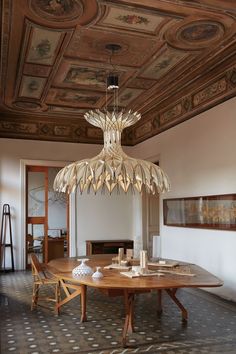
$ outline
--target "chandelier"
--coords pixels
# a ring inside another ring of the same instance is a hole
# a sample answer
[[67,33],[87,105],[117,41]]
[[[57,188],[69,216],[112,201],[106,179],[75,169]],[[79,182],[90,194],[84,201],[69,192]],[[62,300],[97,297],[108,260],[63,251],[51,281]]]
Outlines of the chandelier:
[[[66,192],[71,193],[77,190],[81,193],[85,191],[90,192],[91,190],[96,194],[99,190],[103,191],[107,190],[111,194],[114,190],[128,192],[128,190],[137,191],[141,193],[144,190],[149,193],[154,194],[169,191],[170,184],[167,176],[159,166],[148,161],[129,157],[123,150],[121,144],[121,136],[123,129],[134,124],[141,119],[141,114],[130,110],[126,112],[118,109],[118,75],[109,74],[107,78],[107,89],[113,92],[114,105],[111,112],[107,108],[103,111],[98,109],[85,113],[84,118],[91,124],[102,129],[104,138],[104,146],[101,152],[96,156],[90,159],[86,159],[72,163],[59,171],[54,181],[54,189],[59,192]],[[106,47],[113,51],[120,46],[111,44]]]

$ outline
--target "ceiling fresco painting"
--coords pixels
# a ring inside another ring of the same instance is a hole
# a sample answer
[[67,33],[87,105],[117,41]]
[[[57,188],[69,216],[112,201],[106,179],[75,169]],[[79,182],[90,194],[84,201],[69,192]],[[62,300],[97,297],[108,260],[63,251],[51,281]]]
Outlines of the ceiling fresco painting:
[[44,87],[46,83],[46,78],[44,78],[28,76],[23,75],[22,80],[21,88],[19,93],[19,97],[23,96],[26,97],[31,98],[40,99]]
[[37,14],[39,14],[54,21],[71,19],[80,17],[81,14],[83,10],[82,4],[80,1],[74,0],[73,1],[69,0],[59,0],[61,1],[53,0],[30,0],[30,6],[31,4],[33,10]]
[[207,41],[215,37],[219,31],[219,27],[217,24],[207,23],[206,24],[202,23],[201,24],[195,23],[197,24],[191,24],[193,25],[182,30],[181,35],[182,39],[188,41],[197,41],[202,40]]
[[128,8],[124,8],[115,6],[107,6],[106,10],[105,15],[98,23],[104,27],[108,26],[109,27],[117,29],[123,29],[127,31],[137,31],[143,33],[147,33],[154,34],[161,23],[165,20],[165,16],[159,16],[146,12],[142,8],[138,11],[130,10]]
[[205,102],[207,102],[210,98],[214,98],[216,96],[220,95],[227,90],[227,82],[226,78],[223,78],[218,81],[217,81],[210,85],[205,88],[197,93],[198,94],[193,95],[193,104],[194,106],[198,106]]
[[26,62],[45,65],[52,65],[55,59],[56,49],[58,45],[61,36],[61,32],[45,30],[38,28],[33,28],[32,38],[30,42],[29,50],[28,54],[26,58]]
[[98,70],[90,68],[82,67],[71,67],[68,72],[63,82],[65,83],[74,84],[97,86],[102,87],[104,90],[104,83],[106,79],[106,72],[103,70]]
[[48,95],[48,97],[47,102],[53,104],[55,103],[59,105],[69,106],[76,107],[92,107],[99,108],[98,101],[101,99],[102,95],[101,93],[89,91],[76,90],[56,89],[51,89]]
[[81,114],[83,115],[84,114],[87,112],[87,108],[82,109],[75,107],[76,108],[71,107],[67,108],[69,107],[55,106],[49,106],[51,111],[64,114],[65,112],[69,112]]
[[[197,0],[193,1],[179,0],[91,0],[1,0],[1,46],[0,69],[0,137],[83,143],[103,143],[102,130],[89,126],[84,117],[85,112],[91,109],[112,107],[112,96],[106,93],[106,78],[110,72],[118,73],[120,85],[118,104],[120,108],[138,110],[142,116],[141,120],[133,126],[125,129],[123,136],[123,144],[132,146],[164,131],[188,119],[197,119],[198,114],[236,95],[236,0]],[[113,54],[106,48],[108,44],[117,44],[122,48]]]
[[119,98],[118,104],[122,107],[127,107],[127,105],[139,96],[143,91],[144,90],[133,88],[127,88],[123,90]]
[[173,107],[166,111],[160,113],[160,125],[164,125],[164,124],[169,122],[175,119],[181,115],[182,113],[182,105],[180,102]]
[[172,48],[167,48],[153,63],[149,65],[147,69],[140,75],[144,76],[142,77],[159,79],[164,75],[176,65],[181,62],[181,61],[186,55],[185,53],[179,50],[176,50]]
[[68,47],[66,52],[66,56],[85,60],[91,62],[102,62],[104,69],[108,67],[110,60],[110,52],[106,50],[106,45],[112,43],[120,45],[121,49],[119,52],[114,54],[112,63],[120,67],[124,66],[138,68],[145,64],[150,57],[156,53],[157,49],[161,46],[161,42],[158,41],[151,36],[144,39],[135,34],[128,34],[124,31],[115,32],[88,28],[90,29],[84,29],[76,30],[71,42]]

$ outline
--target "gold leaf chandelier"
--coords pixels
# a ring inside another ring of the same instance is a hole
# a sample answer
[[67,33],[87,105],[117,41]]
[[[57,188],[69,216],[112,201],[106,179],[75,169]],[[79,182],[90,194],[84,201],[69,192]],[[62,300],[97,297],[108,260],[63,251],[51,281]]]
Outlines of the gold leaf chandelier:
[[[103,191],[107,190],[111,194],[114,190],[128,192],[128,190],[141,192],[144,190],[149,193],[154,194],[169,191],[170,184],[167,176],[160,167],[148,161],[129,157],[123,150],[121,144],[121,134],[124,128],[128,127],[136,123],[141,118],[141,114],[137,112],[119,110],[115,104],[111,113],[107,109],[103,111],[99,110],[91,111],[85,113],[84,118],[91,124],[102,129],[104,137],[104,146],[101,152],[96,156],[90,159],[81,160],[64,167],[57,175],[54,182],[54,189],[59,192],[65,192],[72,193],[78,189],[80,193],[93,191],[96,194],[99,190]],[[114,75],[109,75],[107,79],[107,89],[113,91],[114,99],[118,99],[118,76]]]

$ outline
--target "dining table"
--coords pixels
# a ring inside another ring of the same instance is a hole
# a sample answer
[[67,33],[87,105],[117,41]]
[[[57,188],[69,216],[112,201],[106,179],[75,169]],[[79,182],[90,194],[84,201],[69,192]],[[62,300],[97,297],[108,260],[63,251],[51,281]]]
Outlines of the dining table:
[[[186,322],[188,318],[188,312],[177,296],[178,289],[185,288],[205,288],[218,287],[223,285],[222,280],[196,264],[172,260],[163,260],[155,262],[148,262],[148,274],[137,274],[132,270],[139,265],[139,260],[131,260],[129,264],[132,268],[129,269],[125,266],[113,264],[115,255],[107,254],[87,256],[86,257],[60,258],[51,260],[48,264],[48,269],[51,274],[58,279],[61,287],[64,291],[64,296],[57,305],[58,309],[65,304],[77,296],[80,296],[81,312],[81,322],[87,321],[86,310],[86,303],[87,287],[95,288],[110,296],[124,296],[125,320],[122,335],[122,344],[126,348],[126,342],[127,334],[134,332],[134,305],[135,297],[141,293],[147,293],[153,291],[157,291],[157,311],[160,315],[162,311],[162,295],[164,290],[181,310],[182,320]],[[86,263],[95,273],[96,267],[101,267],[100,270],[103,274],[103,278],[95,278],[91,275],[73,276],[73,270],[81,263],[81,258],[88,258]]]

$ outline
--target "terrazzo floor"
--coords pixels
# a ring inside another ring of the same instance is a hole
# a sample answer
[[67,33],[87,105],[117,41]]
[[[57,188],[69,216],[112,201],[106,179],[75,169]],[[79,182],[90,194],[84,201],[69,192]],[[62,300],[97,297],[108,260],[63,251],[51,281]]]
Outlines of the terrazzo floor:
[[35,354],[64,353],[62,354],[79,353],[118,354],[129,353],[153,353],[178,354],[227,353],[236,354],[236,304],[221,299],[202,290],[181,290],[176,294],[188,311],[189,315],[188,323],[184,325],[181,320],[181,314],[179,310],[168,296],[164,296],[163,307],[163,314],[158,316],[156,310],[156,292],[136,296],[135,301],[135,319],[134,324],[135,332],[129,335],[127,340],[128,348],[121,348],[121,338],[124,321],[124,306],[122,297],[110,298],[95,290],[89,289],[87,299],[87,322],[80,324],[80,306],[79,297],[62,307],[60,316],[55,316],[52,310],[40,307],[31,312],[30,308],[32,289],[32,282],[31,273],[27,271],[11,273],[4,273],[0,275],[0,326],[1,332],[0,353]]

